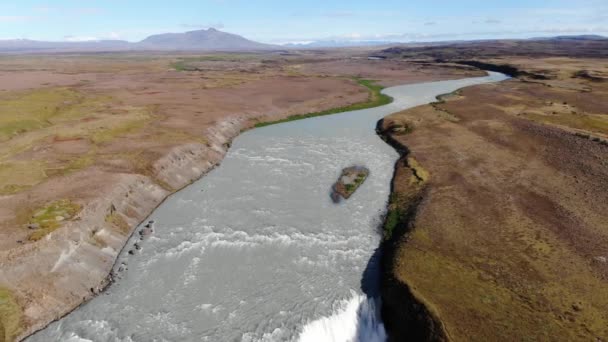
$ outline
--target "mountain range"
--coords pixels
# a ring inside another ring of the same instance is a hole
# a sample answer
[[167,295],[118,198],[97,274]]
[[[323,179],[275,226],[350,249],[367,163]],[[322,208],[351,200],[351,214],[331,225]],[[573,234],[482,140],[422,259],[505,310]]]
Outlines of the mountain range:
[[398,43],[391,41],[370,41],[336,40],[318,40],[320,41],[315,41],[303,43],[291,43],[283,44],[283,46],[289,48],[302,49],[313,48],[352,47],[377,46],[396,44]]
[[154,35],[135,43],[119,40],[106,40],[79,42],[49,42],[24,39],[6,40],[0,40],[0,53],[47,52],[61,52],[80,51],[84,52],[105,51],[140,51],[144,50],[161,51],[229,51],[282,49],[281,47],[252,41],[238,35],[220,31],[213,28],[205,30],[198,30],[181,33],[169,33]]
[[[406,43],[398,41],[378,40],[320,40],[304,43],[290,43],[281,45],[287,48],[299,49],[320,48],[362,47],[371,46],[401,45],[416,46],[425,45],[423,46],[442,45],[463,42],[467,42],[467,40],[460,40],[425,42],[408,42]],[[547,37],[531,38],[526,40],[552,41],[550,40],[559,41],[569,40],[582,41],[591,41],[606,40],[608,38],[598,35],[577,35],[573,36],[563,36]],[[468,40],[471,41],[485,41],[483,40]],[[491,42],[493,39],[489,39]]]
[[[119,40],[107,40],[76,42],[52,42],[23,39],[5,40],[0,40],[0,53],[88,52],[139,51],[247,51],[293,49],[329,48],[393,45],[401,45],[416,46],[422,43],[411,43],[407,44],[389,41],[351,41],[325,40],[299,44],[272,45],[256,42],[235,34],[220,31],[212,28],[179,33],[167,33],[150,36],[139,42],[131,42]],[[595,35],[582,35],[580,36],[564,36],[541,38],[531,38],[530,40],[544,41],[549,40],[561,41],[566,40],[591,41],[608,39],[604,37]],[[426,45],[440,45],[455,42],[433,42]]]

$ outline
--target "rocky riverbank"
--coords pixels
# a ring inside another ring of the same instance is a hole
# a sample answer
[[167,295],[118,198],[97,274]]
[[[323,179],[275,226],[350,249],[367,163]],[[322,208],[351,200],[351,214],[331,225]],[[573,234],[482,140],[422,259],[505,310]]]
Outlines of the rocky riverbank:
[[604,340],[608,335],[606,309],[608,269],[605,262],[608,228],[605,221],[608,168],[605,162],[608,151],[601,137],[606,135],[604,94],[604,83],[571,77],[585,60],[560,61],[555,67],[545,60],[546,74],[554,75],[552,79],[537,78],[535,82],[529,82],[527,73],[523,79],[464,88],[443,101],[390,115],[379,123],[378,132],[404,156],[396,165],[392,193],[384,228],[382,284],[383,319],[391,340],[452,341],[484,340]]
[[[101,188],[98,198],[82,208],[76,218],[61,228],[52,232],[35,244],[29,244],[20,249],[0,253],[0,258],[3,262],[1,277],[4,283],[23,284],[19,291],[29,295],[16,298],[23,311],[26,329],[22,330],[15,339],[20,340],[68,313],[103,290],[110,282],[109,274],[117,257],[134,228],[150,214],[171,192],[158,184],[166,184],[175,189],[181,189],[208,172],[221,161],[227,150],[231,140],[246,127],[246,120],[238,117],[219,122],[205,133],[209,144],[189,144],[177,147],[154,164],[156,179],[141,175],[121,174],[114,176],[112,188]],[[35,284],[36,288],[27,288],[28,284]]]
[[398,252],[402,245],[413,228],[413,223],[419,206],[424,198],[427,187],[428,173],[418,165],[416,161],[409,156],[410,152],[406,145],[394,138],[394,134],[402,134],[401,125],[397,125],[393,122],[383,119],[377,124],[377,132],[386,142],[397,150],[401,156],[395,165],[395,171],[391,185],[391,195],[387,212],[383,227],[384,238],[381,244],[382,255],[381,262],[381,278],[382,318],[390,341],[404,341],[408,340],[423,341],[446,341],[447,337],[443,325],[437,316],[415,292],[395,274]]

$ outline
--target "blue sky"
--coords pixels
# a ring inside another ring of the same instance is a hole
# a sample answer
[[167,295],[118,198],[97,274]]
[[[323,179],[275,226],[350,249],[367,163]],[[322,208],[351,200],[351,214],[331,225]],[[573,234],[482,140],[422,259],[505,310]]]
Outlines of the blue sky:
[[441,40],[512,37],[516,38],[572,34],[608,34],[608,0],[513,0],[509,1],[437,0],[410,1],[406,0],[365,1],[359,0],[348,1],[316,0],[301,1],[255,0],[110,0],[103,1],[88,0],[1,0],[0,5],[0,39],[21,38],[58,41],[70,40],[119,39],[138,41],[153,33],[178,32],[211,27],[242,35],[248,38],[269,43],[300,42],[327,39],[352,40],[430,41]]

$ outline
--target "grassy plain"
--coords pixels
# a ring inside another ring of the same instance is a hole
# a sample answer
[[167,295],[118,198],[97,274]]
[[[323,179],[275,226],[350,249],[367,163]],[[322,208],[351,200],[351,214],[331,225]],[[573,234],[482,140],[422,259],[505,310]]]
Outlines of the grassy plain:
[[12,341],[17,336],[21,329],[22,321],[22,312],[11,291],[5,288],[0,288],[0,341]]

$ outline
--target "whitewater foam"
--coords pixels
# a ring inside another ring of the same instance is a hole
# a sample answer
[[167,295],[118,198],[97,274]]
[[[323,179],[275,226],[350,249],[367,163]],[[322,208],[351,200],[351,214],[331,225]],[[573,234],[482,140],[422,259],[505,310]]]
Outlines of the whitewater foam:
[[383,324],[381,323],[379,311],[379,300],[371,298],[352,292],[352,297],[348,300],[343,301],[339,303],[335,313],[328,317],[324,317],[308,324],[304,328],[298,339],[299,342],[384,342],[386,339],[386,333]]

